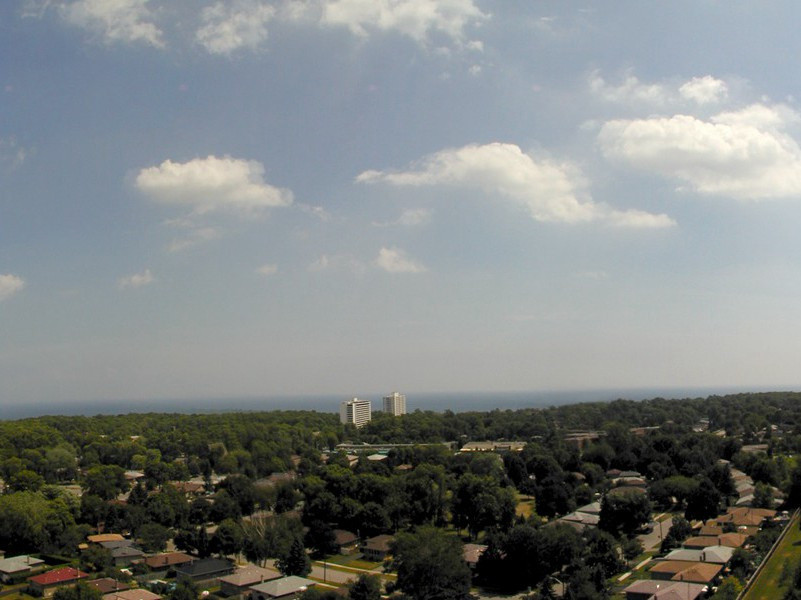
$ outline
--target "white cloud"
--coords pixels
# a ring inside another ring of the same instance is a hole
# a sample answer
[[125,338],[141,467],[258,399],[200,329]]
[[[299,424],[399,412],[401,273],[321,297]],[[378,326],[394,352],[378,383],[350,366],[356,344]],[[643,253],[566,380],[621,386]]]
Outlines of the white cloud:
[[28,154],[25,148],[21,147],[13,136],[0,138],[0,161],[9,165],[11,169],[15,169],[22,165],[26,159]]
[[387,222],[374,222],[373,225],[378,227],[401,226],[418,226],[426,224],[431,220],[431,211],[425,208],[405,209],[396,220]]
[[492,143],[484,145],[469,145],[461,148],[444,150],[422,159],[416,169],[398,172],[365,171],[357,177],[357,182],[370,183],[381,182],[399,186],[450,185],[482,190],[491,198],[501,197],[524,206],[535,220],[545,222],[577,223],[581,222],[604,221],[610,224],[628,227],[661,227],[673,225],[674,221],[665,215],[656,215],[639,211],[618,211],[592,201],[583,191],[587,184],[572,165],[542,159],[536,160],[513,144]]
[[167,160],[158,166],[142,169],[137,176],[135,182],[138,189],[153,199],[163,203],[190,206],[197,215],[216,211],[236,211],[242,213],[253,213],[267,208],[287,206],[292,203],[292,191],[275,187],[264,182],[264,169],[261,163],[228,157],[218,158],[214,156],[178,163]]
[[424,266],[410,259],[404,251],[398,248],[388,248],[384,247],[380,249],[379,254],[374,263],[379,268],[390,273],[420,273],[428,271]]
[[618,104],[639,105],[645,105],[657,107],[665,107],[671,105],[686,105],[688,100],[699,105],[719,103],[727,99],[728,93],[728,86],[726,82],[708,75],[693,78],[677,86],[674,82],[647,83],[640,81],[632,72],[627,72],[622,82],[616,85],[608,82],[601,76],[599,71],[595,71],[590,74],[588,81],[591,92],[605,101]]
[[24,279],[12,274],[0,274],[0,301],[6,300],[23,289],[26,285]]
[[623,81],[617,85],[610,84],[601,76],[598,70],[590,74],[589,81],[590,90],[605,101],[619,103],[641,102],[658,105],[666,103],[671,95],[669,91],[663,84],[647,84],[642,82],[633,74],[627,73]]
[[465,38],[465,31],[468,25],[480,22],[489,17],[474,4],[473,0],[323,0],[321,22],[326,25],[335,25],[346,26],[354,35],[367,36],[370,30],[395,31],[407,36],[420,43],[428,43],[433,33],[445,36],[458,43],[462,43]]
[[266,277],[272,276],[278,272],[278,267],[274,264],[266,264],[257,268],[256,271],[257,273]]
[[725,99],[728,94],[728,85],[723,81],[707,75],[702,77],[696,77],[685,83],[679,88],[679,92],[683,97],[694,101],[699,104],[704,104],[717,103]]
[[146,269],[144,272],[130,275],[130,276],[123,277],[118,280],[118,288],[121,290],[129,288],[138,288],[152,284],[155,280],[150,270]]
[[610,121],[604,124],[598,137],[604,156],[626,163],[638,169],[681,180],[700,193],[724,195],[742,199],[755,199],[801,195],[801,148],[784,130],[789,123],[798,120],[798,115],[786,107],[758,104],[742,110],[722,113],[708,120],[680,114],[669,117]]
[[314,272],[319,272],[331,270],[335,271],[342,270],[349,271],[356,274],[362,274],[365,270],[365,266],[363,262],[347,254],[338,254],[330,255],[324,254],[310,264],[308,270]]
[[60,2],[59,7],[63,18],[70,23],[101,35],[106,43],[125,42],[142,42],[158,48],[164,47],[162,32],[153,22],[151,12],[148,7],[148,0],[76,0],[72,2]]
[[214,227],[207,227],[194,226],[186,228],[190,231],[183,237],[174,239],[167,247],[168,252],[178,252],[186,250],[207,242],[217,239],[221,236],[220,232]]
[[203,24],[196,32],[196,39],[209,53],[228,55],[240,49],[257,50],[268,37],[267,24],[274,16],[276,11],[272,6],[262,2],[251,0],[242,0],[232,3],[218,2],[203,9],[201,16]]

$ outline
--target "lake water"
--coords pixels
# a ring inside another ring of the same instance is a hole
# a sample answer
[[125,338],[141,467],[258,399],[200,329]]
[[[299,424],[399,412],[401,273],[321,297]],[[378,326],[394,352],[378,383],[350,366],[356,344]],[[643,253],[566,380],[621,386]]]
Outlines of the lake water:
[[[237,398],[167,399],[140,399],[97,401],[67,401],[37,404],[7,405],[2,407],[2,419],[9,420],[49,414],[70,415],[120,414],[153,412],[200,413],[238,411],[311,410],[338,414],[340,402],[349,397],[340,395],[259,396],[257,397]],[[770,391],[770,388],[653,388],[557,391],[479,392],[407,392],[407,411],[421,410],[465,412],[504,409],[538,408],[586,402],[609,401],[622,398],[636,401],[654,398],[691,398],[730,393]],[[359,398],[372,399],[374,410],[380,410],[382,393],[359,394]]]

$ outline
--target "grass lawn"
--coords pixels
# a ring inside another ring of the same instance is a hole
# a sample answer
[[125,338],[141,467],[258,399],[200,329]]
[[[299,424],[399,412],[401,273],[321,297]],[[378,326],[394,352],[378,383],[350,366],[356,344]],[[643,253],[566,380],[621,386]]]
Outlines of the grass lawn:
[[516,514],[524,517],[527,519],[530,517],[534,510],[534,498],[531,496],[519,495],[517,504],[516,509]]
[[380,569],[383,563],[381,562],[373,562],[364,560],[360,555],[336,555],[325,559],[325,563],[334,564],[361,569],[372,570]]
[[[789,531],[753,585],[742,600],[774,600],[782,597],[788,586],[789,581],[783,585],[780,581],[782,572],[789,572],[791,581],[793,572],[801,558],[801,530],[799,529],[798,518],[794,518],[789,525]],[[785,565],[790,565],[788,571]]]

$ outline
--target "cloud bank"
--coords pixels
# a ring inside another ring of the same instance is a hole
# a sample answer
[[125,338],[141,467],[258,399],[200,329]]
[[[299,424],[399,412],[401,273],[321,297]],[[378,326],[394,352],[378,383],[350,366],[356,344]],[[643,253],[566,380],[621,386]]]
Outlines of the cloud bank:
[[642,119],[620,119],[605,122],[597,137],[603,154],[609,159],[623,163],[640,170],[683,181],[692,189],[702,194],[724,195],[740,199],[782,198],[801,194],[801,147],[786,131],[787,126],[798,121],[800,117],[788,107],[756,104],[741,110],[721,113],[706,120],[686,114]]
[[408,171],[364,171],[355,180],[362,183],[385,183],[397,186],[430,186],[443,185],[463,187],[482,191],[488,199],[499,197],[512,201],[526,208],[533,219],[543,222],[576,223],[598,221],[618,226],[651,228],[671,226],[676,223],[666,215],[634,210],[620,211],[592,201],[584,192],[585,183],[574,167],[568,164],[533,158],[514,144],[492,143],[484,145],[474,144],[455,149],[447,149],[426,157]]

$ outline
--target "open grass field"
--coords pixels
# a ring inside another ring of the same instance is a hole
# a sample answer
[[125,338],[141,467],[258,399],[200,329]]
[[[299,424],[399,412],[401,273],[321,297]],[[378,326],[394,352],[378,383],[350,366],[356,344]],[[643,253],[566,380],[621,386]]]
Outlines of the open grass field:
[[792,573],[801,561],[801,531],[797,515],[790,523],[788,532],[754,584],[742,600],[773,600],[780,599],[786,590],[792,577]]
[[532,496],[522,495],[518,495],[518,502],[516,508],[516,514],[524,517],[527,519],[530,517],[534,510],[534,499]]

